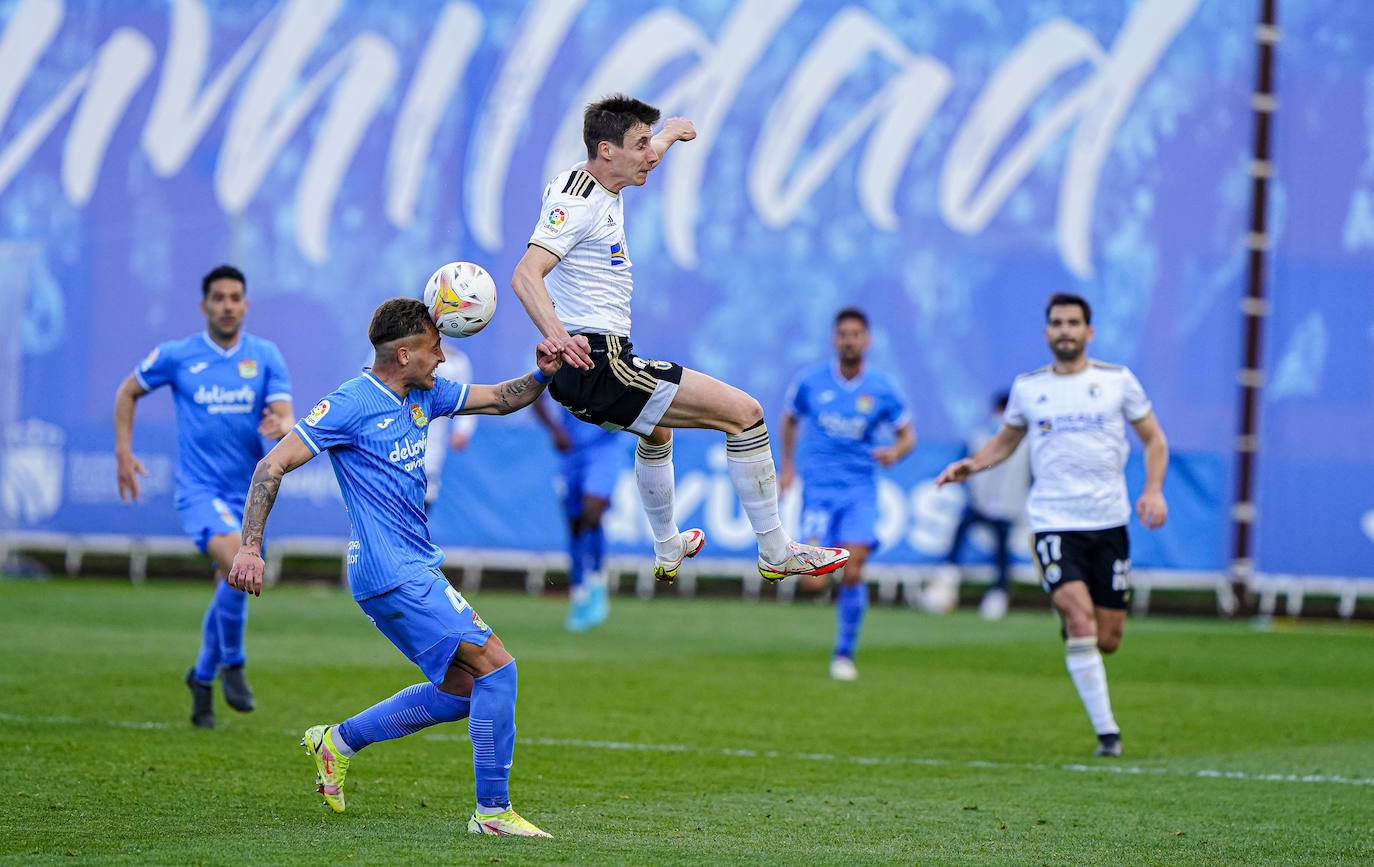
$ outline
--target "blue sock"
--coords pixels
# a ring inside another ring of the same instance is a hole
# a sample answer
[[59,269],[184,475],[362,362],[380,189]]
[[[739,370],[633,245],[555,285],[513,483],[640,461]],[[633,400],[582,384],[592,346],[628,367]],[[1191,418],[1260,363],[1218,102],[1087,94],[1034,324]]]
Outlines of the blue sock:
[[211,683],[215,680],[220,659],[221,647],[218,612],[218,588],[226,584],[220,581],[205,611],[202,622],[202,642],[193,669],[193,677],[203,683]]
[[244,639],[246,628],[248,594],[233,588],[224,580],[217,583],[213,605],[218,624],[219,652],[219,664],[227,666],[234,665],[241,665],[245,662]]
[[868,589],[866,583],[860,582],[852,584],[840,584],[836,608],[836,640],[834,655],[853,658],[859,634],[868,605]]
[[410,686],[341,723],[337,732],[344,742],[355,751],[373,743],[403,737],[438,723],[458,721],[468,716],[470,699],[443,692],[429,681]]
[[472,744],[476,798],[479,806],[496,809],[504,809],[510,806],[508,785],[516,735],[515,716],[518,681],[517,667],[513,660],[501,668],[474,680],[469,731]]
[[570,561],[569,576],[569,590],[575,590],[581,587],[585,581],[585,564],[586,560],[584,544],[585,534],[570,529],[569,550]]

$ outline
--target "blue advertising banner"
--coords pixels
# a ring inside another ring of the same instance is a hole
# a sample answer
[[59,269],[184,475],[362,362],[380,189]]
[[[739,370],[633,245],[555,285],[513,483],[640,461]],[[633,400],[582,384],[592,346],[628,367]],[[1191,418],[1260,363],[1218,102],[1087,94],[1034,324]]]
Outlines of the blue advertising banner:
[[[833,313],[857,304],[875,323],[870,364],[897,377],[912,404],[920,444],[884,481],[881,558],[922,563],[942,557],[964,494],[931,481],[984,417],[990,395],[1050,358],[1040,330],[1051,291],[1079,291],[1094,303],[1094,356],[1131,367],[1147,389],[1175,453],[1166,490],[1173,516],[1164,530],[1134,533],[1137,566],[1215,571],[1226,567],[1248,210],[1254,8],[1220,0],[1054,0],[1034,3],[693,0],[626,7],[598,0],[385,3],[362,0],[99,2],[16,0],[0,5],[0,421],[0,530],[179,533],[170,498],[176,457],[171,402],[161,391],[139,401],[134,447],[151,472],[139,505],[118,503],[111,421],[114,390],[155,344],[201,331],[199,278],[215,264],[232,261],[248,274],[248,330],[278,343],[291,372],[298,415],[360,368],[370,310],[390,295],[417,295],[437,265],[462,258],[483,264],[502,288],[496,319],[462,346],[482,383],[527,371],[538,335],[506,284],[536,222],[544,184],[583,157],[579,119],[588,100],[624,90],[696,122],[698,140],[675,147],[644,186],[624,193],[635,282],[633,340],[643,355],[676,360],[750,391],[776,427],[788,381],[801,366],[829,355]],[[1285,20],[1278,213],[1262,477],[1259,569],[1374,576],[1374,459],[1355,439],[1373,418],[1369,345],[1374,309],[1367,283],[1374,235],[1374,48],[1349,35],[1374,31],[1374,9],[1312,0]],[[559,550],[564,535],[550,481],[557,461],[528,413],[480,422],[469,446],[450,460],[432,524],[441,541],[474,546]],[[753,542],[725,482],[719,434],[683,433],[676,449],[681,524],[707,524],[714,553],[748,556]],[[326,460],[288,476],[270,528],[275,535],[343,536],[347,522]],[[647,550],[633,484],[625,477],[617,493],[611,544],[625,551]]]

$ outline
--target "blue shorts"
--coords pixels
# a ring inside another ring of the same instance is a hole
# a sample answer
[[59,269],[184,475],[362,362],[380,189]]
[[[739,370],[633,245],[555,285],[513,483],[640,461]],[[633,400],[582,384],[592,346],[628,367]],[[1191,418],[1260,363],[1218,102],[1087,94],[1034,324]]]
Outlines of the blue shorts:
[[871,548],[876,546],[877,492],[875,485],[859,485],[851,488],[823,488],[805,487],[803,491],[803,505],[801,515],[801,539],[809,543],[830,546],[849,544],[863,545]]
[[483,647],[493,633],[476,612],[436,569],[424,575],[414,578],[387,592],[357,602],[363,611],[396,648],[421,669],[428,680],[437,685],[444,679],[463,641]]
[[195,496],[179,507],[178,511],[184,531],[190,536],[202,553],[207,553],[208,541],[214,536],[224,534],[240,535],[244,504],[242,500],[224,498],[208,494]]
[[582,497],[590,496],[610,501],[621,473],[626,463],[627,450],[626,439],[618,435],[596,440],[592,445],[577,446],[563,457],[562,466],[563,494],[568,515],[573,518],[580,514]]

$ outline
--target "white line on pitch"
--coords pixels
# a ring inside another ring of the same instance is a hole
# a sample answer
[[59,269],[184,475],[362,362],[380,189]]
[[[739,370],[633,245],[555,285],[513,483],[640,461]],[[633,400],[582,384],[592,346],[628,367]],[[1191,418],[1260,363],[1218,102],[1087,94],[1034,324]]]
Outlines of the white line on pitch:
[[[963,761],[925,757],[880,757],[846,756],[824,753],[800,753],[742,748],[701,748],[678,744],[659,744],[533,737],[521,737],[517,745],[598,750],[670,753],[800,761],[835,762],[863,765],[953,767],[998,770],[1064,771],[1078,773],[1100,773],[1130,776],[1168,776],[1245,781],[1374,786],[1374,778],[1324,774],[1268,773],[1203,769],[1193,771],[1110,764],[1080,764],[1054,765],[1039,763],[1015,763],[974,760]],[[163,730],[173,728],[173,724],[159,721],[89,720],[67,716],[36,717],[0,712],[0,722],[53,725],[95,725],[111,728],[139,730]],[[468,742],[466,735],[431,732],[422,736],[428,740]],[[299,736],[300,730],[289,730],[287,734]]]

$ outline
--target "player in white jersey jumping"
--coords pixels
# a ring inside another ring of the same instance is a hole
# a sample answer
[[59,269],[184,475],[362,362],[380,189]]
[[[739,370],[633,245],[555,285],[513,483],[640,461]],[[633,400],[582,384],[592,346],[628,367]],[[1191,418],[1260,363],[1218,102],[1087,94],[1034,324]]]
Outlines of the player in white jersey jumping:
[[309,727],[301,743],[316,763],[318,789],[335,812],[345,812],[343,785],[352,756],[371,744],[410,735],[439,723],[469,719],[477,806],[468,823],[469,833],[549,837],[513,810],[508,791],[513,758],[518,675],[515,661],[499,639],[439,570],[443,555],[430,539],[424,507],[424,460],[431,418],[468,413],[506,415],[532,403],[559,363],[557,345],[545,339],[536,349],[536,371],[498,385],[465,385],[434,376],[444,357],[439,335],[423,302],[393,297],[375,310],[368,331],[375,353],[374,365],[321,400],[255,467],[242,522],[241,544],[227,579],[232,587],[258,595],[263,588],[262,538],[284,474],[327,450],[349,515],[348,578],[353,597],[374,624],[427,678],[337,724]]
[[1120,647],[1129,593],[1129,542],[1126,528],[1131,512],[1123,470],[1129,450],[1124,424],[1128,420],[1143,444],[1146,478],[1134,510],[1147,529],[1163,526],[1169,511],[1162,491],[1169,455],[1166,437],[1138,380],[1128,368],[1090,360],[1085,350],[1093,335],[1090,304],[1080,296],[1057,292],[1047,303],[1045,336],[1056,361],[1052,365],[1018,377],[1013,384],[1002,428],[975,454],[946,466],[936,483],[959,482],[1008,458],[1029,432],[1033,480],[1026,510],[1043,582],[1064,622],[1066,645],[1066,665],[1098,738],[1098,756],[1121,756],[1121,734],[1112,712],[1102,655]]
[[656,579],[672,582],[684,558],[698,554],[706,539],[699,528],[680,533],[673,510],[672,428],[707,428],[725,432],[728,474],[757,537],[759,546],[758,571],[769,582],[802,574],[823,575],[839,570],[850,557],[846,549],[797,544],[786,535],[779,517],[775,468],[762,408],[756,399],[739,389],[676,363],[635,356],[630,340],[632,282],[621,190],[643,184],[671,144],[697,137],[691,121],[670,117],[656,136],[651,130],[661,114],[655,107],[619,93],[589,105],[584,112],[583,136],[588,159],[557,176],[545,190],[540,219],[512,279],[512,287],[543,337],[557,341],[564,364],[548,388],[551,395],[584,421],[612,430],[626,429],[640,436],[635,457],[636,482],[654,537]]

